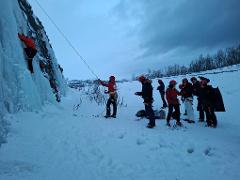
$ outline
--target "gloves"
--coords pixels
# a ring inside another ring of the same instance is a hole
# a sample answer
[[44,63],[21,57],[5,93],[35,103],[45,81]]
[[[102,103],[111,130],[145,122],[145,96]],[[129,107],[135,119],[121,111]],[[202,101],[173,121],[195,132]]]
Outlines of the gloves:
[[138,96],[141,96],[141,92],[135,92],[134,94]]
[[23,36],[25,34],[21,33],[18,33],[18,37]]

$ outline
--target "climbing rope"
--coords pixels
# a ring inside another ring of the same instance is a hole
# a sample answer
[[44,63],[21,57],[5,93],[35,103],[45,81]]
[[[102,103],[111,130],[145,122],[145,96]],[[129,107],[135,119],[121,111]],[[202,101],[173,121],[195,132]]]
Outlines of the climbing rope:
[[48,18],[52,24],[53,24],[56,29],[65,40],[67,43],[73,50],[82,61],[92,74],[98,79],[99,79],[97,75],[87,62],[79,52],[74,46],[71,42],[59,27],[55,22],[50,16],[40,3],[38,0],[35,0],[35,1],[39,7]]

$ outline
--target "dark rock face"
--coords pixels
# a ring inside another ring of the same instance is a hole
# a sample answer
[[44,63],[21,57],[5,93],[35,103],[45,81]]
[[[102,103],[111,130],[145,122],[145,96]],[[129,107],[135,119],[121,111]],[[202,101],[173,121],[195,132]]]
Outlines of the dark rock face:
[[[51,44],[50,45],[49,39],[41,22],[38,18],[34,16],[31,5],[26,1],[28,0],[18,0],[18,1],[20,8],[23,12],[25,17],[26,17],[28,28],[28,34],[29,34],[33,37],[34,37],[37,47],[38,53],[40,56],[39,65],[41,70],[45,75],[45,77],[49,79],[50,84],[57,101],[59,102],[60,100],[60,95],[57,80],[56,73],[53,66],[54,66],[53,62],[52,62],[55,57],[54,57]],[[57,66],[62,74],[63,70],[59,64],[58,67]],[[51,52],[48,50],[51,49]]]

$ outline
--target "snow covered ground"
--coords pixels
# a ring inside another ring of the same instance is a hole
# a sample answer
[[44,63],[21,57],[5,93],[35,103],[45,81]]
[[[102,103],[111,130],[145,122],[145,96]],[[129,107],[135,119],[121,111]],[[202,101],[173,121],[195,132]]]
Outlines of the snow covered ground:
[[[219,180],[235,180],[240,179],[240,154],[240,146],[239,95],[240,87],[239,81],[240,71],[227,73],[211,74],[206,76],[211,79],[213,86],[219,86],[223,95],[227,112],[217,114],[219,124],[218,129],[206,128],[203,123],[189,124],[183,122],[186,127],[176,130],[171,130],[166,127],[164,120],[158,120],[156,128],[152,129],[145,128],[147,120],[137,120],[135,116],[136,111],[143,108],[142,99],[132,94],[142,88],[138,82],[118,84],[119,91],[128,107],[119,108],[118,119],[104,119],[104,106],[98,106],[94,103],[90,103],[86,97],[82,97],[83,101],[78,111],[73,111],[73,106],[78,103],[80,95],[77,91],[69,90],[68,95],[60,105],[47,105],[42,111],[31,113],[24,112],[13,115],[8,115],[6,118],[11,124],[7,143],[0,148],[0,180],[7,180],[128,180],[200,180],[204,179]],[[159,94],[155,89],[155,99],[154,108],[158,110],[161,106]],[[157,84],[155,79],[153,88],[157,89]],[[169,78],[163,81],[168,83]],[[176,79],[180,82],[180,76]]]

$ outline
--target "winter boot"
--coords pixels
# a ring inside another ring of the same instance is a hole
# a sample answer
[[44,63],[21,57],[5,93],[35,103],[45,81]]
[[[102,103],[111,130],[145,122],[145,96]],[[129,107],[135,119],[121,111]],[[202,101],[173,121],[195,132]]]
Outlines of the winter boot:
[[148,124],[146,127],[151,129],[152,128],[156,127],[155,126],[155,125]]
[[195,123],[195,121],[193,120],[189,120],[189,123]]
[[213,128],[217,128],[217,125],[213,124],[212,125],[211,127]]
[[116,118],[116,115],[112,115],[109,117]]
[[166,124],[166,126],[171,127],[171,125],[168,121]]
[[181,127],[182,125],[182,124],[179,120],[178,122],[177,120],[176,125]]
[[110,117],[110,115],[106,115],[103,117],[108,118]]

